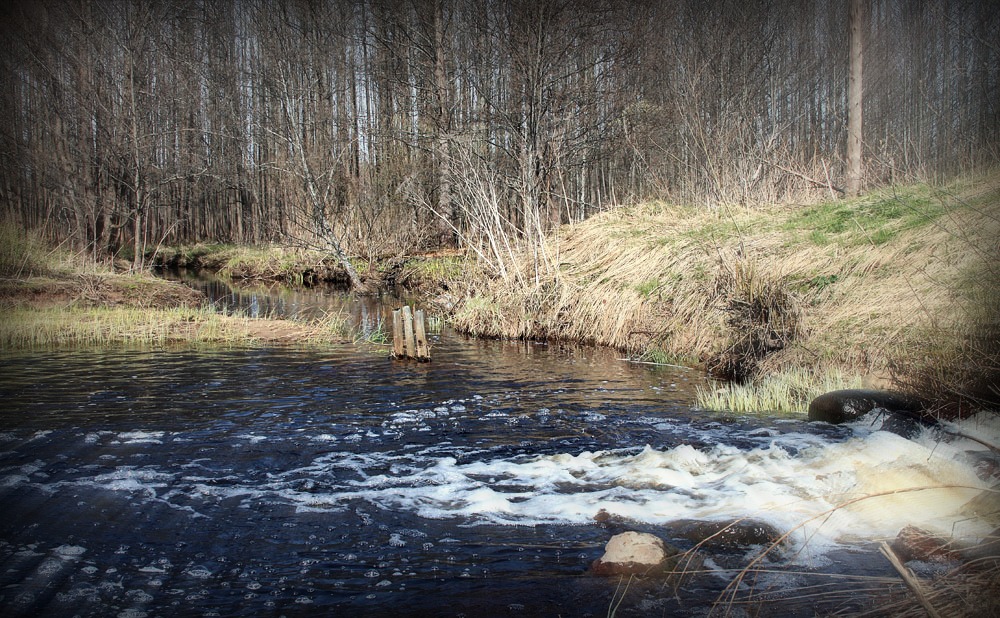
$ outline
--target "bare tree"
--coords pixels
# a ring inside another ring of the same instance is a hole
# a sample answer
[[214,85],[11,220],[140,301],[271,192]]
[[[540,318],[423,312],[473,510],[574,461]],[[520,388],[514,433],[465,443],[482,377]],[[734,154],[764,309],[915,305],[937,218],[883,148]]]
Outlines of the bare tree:
[[531,251],[554,226],[583,219],[613,204],[653,197],[707,204],[778,201],[843,192],[834,179],[850,180],[850,192],[866,183],[895,182],[995,164],[1000,149],[1000,14],[988,0],[929,0],[922,2],[852,0],[850,12],[803,0],[780,4],[769,0],[672,1],[512,0],[486,4],[464,0],[268,0],[168,1],[52,0],[46,3],[10,2],[0,8],[0,206],[5,216],[99,256],[125,254],[140,268],[152,245],[207,240],[260,243],[288,237],[316,242],[348,269],[359,256],[369,260],[449,243],[489,248],[494,261],[511,249]]

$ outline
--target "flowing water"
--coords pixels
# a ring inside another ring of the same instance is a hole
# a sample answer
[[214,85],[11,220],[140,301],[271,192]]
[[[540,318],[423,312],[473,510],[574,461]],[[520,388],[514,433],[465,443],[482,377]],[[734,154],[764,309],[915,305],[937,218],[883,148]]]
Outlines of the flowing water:
[[[962,515],[961,506],[987,484],[976,475],[973,442],[943,440],[929,430],[911,440],[880,430],[878,418],[839,428],[796,420],[738,419],[693,410],[694,388],[706,379],[694,370],[629,364],[610,351],[585,347],[468,340],[447,331],[433,338],[432,363],[397,362],[369,346],[22,352],[0,354],[0,611],[6,616],[294,616],[606,616],[620,597],[619,580],[586,573],[612,534],[626,530],[652,532],[685,550],[698,541],[682,534],[692,520],[716,522],[746,517],[790,535],[740,593],[770,600],[769,615],[812,615],[860,603],[857,590],[882,586],[892,572],[873,546],[908,524],[971,538],[986,533],[986,524]],[[700,571],[682,580],[632,582],[616,616],[705,615],[741,566],[759,554],[762,546],[739,542],[704,546]],[[302,300],[254,293],[231,298],[272,312],[341,310],[365,329],[377,328],[386,307],[322,291],[298,292]],[[947,484],[948,489],[901,492],[830,510],[861,495]],[[964,430],[995,435],[998,428],[980,420]],[[794,600],[817,585],[826,599]]]

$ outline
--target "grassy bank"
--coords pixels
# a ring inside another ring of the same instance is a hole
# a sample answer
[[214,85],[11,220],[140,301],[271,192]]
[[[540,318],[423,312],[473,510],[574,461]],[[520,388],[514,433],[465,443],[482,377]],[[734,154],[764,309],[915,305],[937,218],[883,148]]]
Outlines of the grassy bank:
[[0,325],[0,349],[46,348],[71,345],[104,347],[114,345],[156,347],[172,344],[204,344],[251,345],[308,341],[338,341],[344,339],[344,332],[336,325],[304,325],[281,320],[265,320],[219,314],[208,308],[179,307],[150,309],[122,306],[100,306],[96,307],[52,307],[10,310]]
[[334,316],[321,322],[308,323],[273,319],[254,319],[237,315],[223,315],[205,305],[202,294],[181,284],[162,280],[144,273],[128,274],[118,273],[104,266],[86,262],[77,256],[48,247],[38,239],[7,226],[0,226],[0,349],[41,348],[64,346],[105,346],[118,345],[152,347],[177,344],[250,345],[311,342],[324,343],[342,341],[350,337],[345,322]]
[[[251,247],[220,244],[199,244],[164,248],[156,253],[155,262],[164,267],[211,271],[223,277],[242,281],[281,282],[293,285],[310,285],[322,282],[347,287],[350,283],[343,268],[328,254],[306,249],[275,245],[271,246]],[[417,256],[397,256],[371,262],[355,260],[353,266],[374,291],[401,287],[411,291],[434,294],[450,283],[461,280],[465,271],[466,259],[460,252],[440,252]]]
[[[814,385],[838,372],[846,385],[894,385],[943,400],[964,391],[985,399],[996,380],[976,378],[986,369],[996,369],[998,275],[996,238],[1000,237],[1000,173],[939,186],[917,185],[880,190],[858,198],[813,204],[709,209],[654,202],[608,212],[550,236],[544,249],[549,261],[525,260],[519,277],[480,285],[456,313],[455,323],[462,331],[489,336],[569,339],[613,346],[644,359],[702,365],[717,375],[757,387],[782,374],[815,375]],[[724,393],[709,393],[705,404],[732,409]],[[744,391],[737,398],[753,397]]]

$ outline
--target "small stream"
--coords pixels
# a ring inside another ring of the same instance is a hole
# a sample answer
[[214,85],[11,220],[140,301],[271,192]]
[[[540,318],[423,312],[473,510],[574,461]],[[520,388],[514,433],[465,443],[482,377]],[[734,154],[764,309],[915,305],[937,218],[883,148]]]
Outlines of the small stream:
[[[884,589],[893,573],[874,545],[909,523],[974,539],[989,527],[962,515],[961,506],[987,484],[976,477],[972,443],[942,441],[930,431],[910,441],[879,429],[879,418],[837,427],[795,420],[734,418],[692,410],[695,388],[707,378],[694,370],[631,364],[612,351],[592,347],[470,340],[445,329],[433,337],[432,363],[392,362],[386,350],[364,346],[0,352],[0,613],[6,616],[607,616],[625,584],[586,573],[612,535],[628,529],[655,533],[684,550],[695,545],[678,522],[752,519],[789,536],[780,553],[765,559],[740,596],[769,615],[806,616],[863,606],[866,590]],[[678,582],[644,581],[629,584],[615,616],[705,616],[741,566],[760,553],[762,547],[740,542],[705,546],[701,571]],[[266,315],[306,311],[343,311],[361,329],[378,327],[393,301],[361,300],[326,290],[236,292],[219,288],[214,297]],[[933,484],[972,487],[900,493],[831,511],[836,505],[860,495]],[[987,421],[969,421],[968,432],[997,432]],[[609,521],[594,521],[602,509],[613,516]]]

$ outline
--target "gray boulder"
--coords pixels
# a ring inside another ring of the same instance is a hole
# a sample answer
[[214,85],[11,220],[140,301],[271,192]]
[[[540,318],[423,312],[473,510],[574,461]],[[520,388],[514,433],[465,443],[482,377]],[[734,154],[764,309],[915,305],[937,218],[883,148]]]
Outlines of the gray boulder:
[[922,408],[920,402],[903,394],[889,391],[857,389],[846,389],[826,393],[817,397],[810,403],[808,411],[808,421],[820,421],[836,424],[852,421],[875,409],[880,409],[891,412],[899,412],[905,415],[918,415]]

